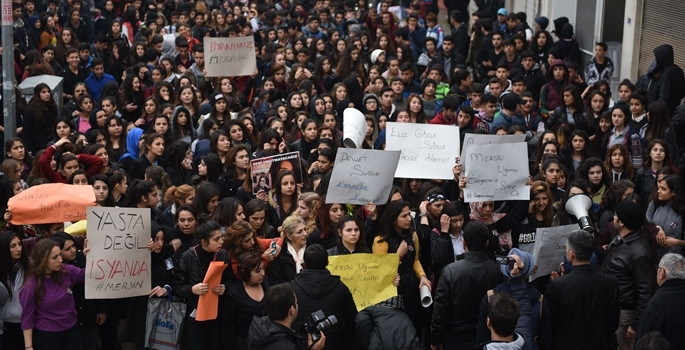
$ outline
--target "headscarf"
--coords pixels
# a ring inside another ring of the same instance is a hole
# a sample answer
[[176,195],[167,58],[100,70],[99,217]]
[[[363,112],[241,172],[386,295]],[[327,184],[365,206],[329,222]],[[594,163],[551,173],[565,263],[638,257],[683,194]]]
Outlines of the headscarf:
[[520,275],[516,276],[512,276],[508,265],[501,265],[500,269],[503,275],[510,279],[513,278],[518,278],[525,279],[531,272],[534,265],[534,259],[532,255],[528,252],[522,251],[516,248],[512,248],[507,256],[515,255],[519,256],[524,266],[522,270]]
[[144,132],[142,129],[136,127],[130,130],[127,135],[126,143],[126,147],[127,151],[121,157],[118,161],[122,161],[127,158],[131,158],[135,160],[138,159],[139,155],[138,143],[140,139]]
[[504,213],[497,213],[493,212],[489,218],[484,218],[482,215],[482,207],[484,202],[471,202],[470,205],[471,212],[470,217],[473,220],[475,220],[487,226],[488,226],[497,222],[501,219],[507,215]]

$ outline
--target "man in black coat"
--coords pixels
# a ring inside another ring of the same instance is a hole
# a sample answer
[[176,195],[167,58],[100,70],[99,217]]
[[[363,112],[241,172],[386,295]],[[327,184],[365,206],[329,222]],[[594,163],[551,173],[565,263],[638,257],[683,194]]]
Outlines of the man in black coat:
[[551,280],[546,290],[543,307],[548,309],[545,317],[549,316],[549,320],[542,319],[551,325],[552,333],[552,348],[560,350],[569,349],[611,349],[616,347],[616,337],[615,333],[618,323],[619,311],[617,302],[618,296],[618,284],[615,277],[595,271],[590,265],[590,261],[593,251],[593,238],[587,231],[577,230],[569,234],[566,246],[566,257],[569,262],[573,266],[571,272],[559,278]]
[[603,261],[601,271],[615,277],[618,283],[619,291],[617,300],[620,311],[618,328],[616,332],[618,345],[623,349],[633,349],[637,329],[642,312],[655,290],[655,272],[651,248],[644,236],[642,225],[644,218],[644,210],[636,203],[629,200],[625,200],[617,205],[614,217],[614,228],[619,233],[610,243]]
[[304,324],[310,319],[310,315],[314,312],[320,310],[328,317],[333,316],[337,317],[338,325],[326,333],[328,340],[324,349],[349,349],[354,336],[355,325],[354,321],[357,311],[352,295],[347,286],[341,281],[339,276],[332,276],[326,268],[328,264],[328,253],[322,244],[314,244],[307,246],[304,255],[304,267],[300,273],[296,275],[293,284],[299,307],[299,313],[292,326],[293,329],[304,334]]
[[486,294],[487,290],[492,289],[504,280],[498,264],[486,254],[485,249],[489,241],[490,232],[486,226],[476,221],[471,221],[465,225],[463,236],[465,253],[464,258],[448,265],[443,270],[434,301],[434,310],[431,328],[431,348],[435,350],[441,346],[445,349],[473,349],[477,343],[476,330],[479,314],[480,301]]
[[661,72],[661,78],[659,79],[658,88],[656,99],[665,101],[668,104],[671,115],[680,103],[681,99],[685,96],[685,76],[682,68],[674,64],[674,51],[671,45],[666,44],[656,47],[653,51],[656,62],[655,72]]
[[685,300],[682,295],[685,295],[685,258],[679,254],[671,253],[667,253],[662,258],[657,269],[656,283],[660,286],[648,303],[641,318],[637,332],[637,339],[653,331],[658,331],[669,341],[673,349],[685,349],[685,318],[682,317],[685,312]]

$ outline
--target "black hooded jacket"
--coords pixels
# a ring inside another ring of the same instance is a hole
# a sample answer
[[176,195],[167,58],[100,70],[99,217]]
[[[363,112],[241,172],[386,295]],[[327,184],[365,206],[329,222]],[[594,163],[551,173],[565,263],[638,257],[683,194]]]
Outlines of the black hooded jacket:
[[248,349],[253,350],[295,350],[299,349],[298,345],[303,341],[293,330],[270,320],[267,315],[262,317],[254,317],[248,333]]
[[659,85],[656,97],[657,100],[662,99],[668,104],[670,113],[673,113],[680,102],[685,95],[685,77],[682,69],[678,66],[674,64],[674,51],[671,45],[665,44],[655,48],[653,52],[656,60],[656,67],[655,72],[661,72],[661,76],[659,80]]
[[357,311],[352,295],[348,287],[343,284],[338,276],[332,276],[327,269],[309,269],[305,268],[294,278],[293,285],[297,298],[299,308],[298,317],[293,323],[292,328],[304,335],[303,330],[304,323],[308,320],[311,314],[318,310],[322,310],[326,316],[335,315],[338,321],[338,326],[326,333],[326,340],[325,349],[348,349],[348,342],[353,339],[355,325],[354,321]]

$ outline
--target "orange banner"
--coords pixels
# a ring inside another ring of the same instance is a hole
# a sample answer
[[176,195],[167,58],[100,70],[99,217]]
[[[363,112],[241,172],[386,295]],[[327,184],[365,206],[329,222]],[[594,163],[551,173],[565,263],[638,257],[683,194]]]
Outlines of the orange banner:
[[12,215],[11,223],[15,225],[32,224],[60,223],[66,221],[75,221],[86,219],[86,207],[95,205],[96,200],[92,186],[71,185],[63,184],[43,184],[34,186],[9,199],[8,204],[8,208]]
[[227,264],[221,261],[212,261],[210,264],[204,279],[202,282],[208,284],[209,290],[204,294],[199,296],[197,311],[195,319],[197,321],[202,321],[215,320],[218,316],[218,302],[219,295],[212,291],[212,287],[221,284],[221,279],[223,272],[227,267]]

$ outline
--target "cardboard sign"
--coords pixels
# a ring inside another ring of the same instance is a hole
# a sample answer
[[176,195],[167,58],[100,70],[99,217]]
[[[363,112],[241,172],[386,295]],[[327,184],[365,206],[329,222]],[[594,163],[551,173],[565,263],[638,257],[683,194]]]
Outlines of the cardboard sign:
[[86,218],[86,208],[95,204],[96,200],[92,186],[85,186],[61,184],[53,183],[55,184],[43,184],[31,187],[25,190],[9,199],[8,204],[8,208],[12,215],[11,223],[14,225],[35,224],[60,223],[66,221],[78,221]]
[[553,271],[558,269],[566,254],[566,243],[568,235],[573,231],[580,229],[577,223],[563,226],[539,228],[536,231],[533,252],[535,263],[538,267],[536,273],[528,278],[530,281],[549,274]]
[[204,43],[206,77],[231,76],[239,76],[252,75],[256,67],[256,60],[254,38],[252,35],[245,37],[221,38],[204,37]]
[[392,284],[397,272],[399,261],[399,255],[395,254],[348,254],[348,255],[329,256],[329,263],[327,267],[331,274],[340,276],[341,280],[349,289],[355,302],[358,311],[397,295],[397,288]]
[[402,152],[396,172],[394,177],[403,178],[444,179],[454,179],[452,168],[459,154],[460,136],[458,127],[446,125],[440,125],[388,122],[386,128],[386,150],[398,150]]
[[461,160],[464,166],[464,175],[467,179],[467,184],[464,190],[464,196],[465,202],[493,201],[502,200],[529,200],[530,193],[529,188],[526,184],[529,175],[527,145],[522,142],[517,143],[497,144],[489,144],[479,145],[475,144],[465,145]]
[[364,205],[370,202],[377,204],[386,204],[400,155],[400,151],[385,151],[345,148],[339,148],[337,153],[326,197],[326,203],[343,203]]
[[85,299],[116,299],[144,295],[148,295],[151,289],[150,269],[151,253],[147,248],[147,244],[151,237],[150,214],[150,209],[106,207],[87,207],[87,237],[90,250],[86,257],[85,288]]
[[288,153],[254,159],[250,161],[252,178],[253,192],[255,194],[261,190],[267,192],[276,185],[274,183],[281,171],[289,170],[294,174],[296,183],[303,184],[300,157],[299,152],[290,152]]
[[464,139],[464,149],[466,145],[475,144],[495,144],[512,143],[525,142],[525,135],[499,135],[477,134],[466,133]]

